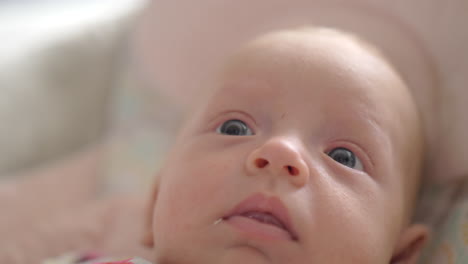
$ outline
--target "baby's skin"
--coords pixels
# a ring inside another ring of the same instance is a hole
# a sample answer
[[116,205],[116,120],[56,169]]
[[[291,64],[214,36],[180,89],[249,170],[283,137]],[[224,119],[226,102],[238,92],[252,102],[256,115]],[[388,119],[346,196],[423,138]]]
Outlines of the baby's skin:
[[415,263],[428,236],[426,227],[411,222],[411,216],[420,180],[424,146],[417,110],[405,83],[397,72],[378,51],[351,35],[330,29],[310,28],[276,32],[261,36],[246,44],[226,62],[225,66],[209,85],[209,91],[190,113],[157,179],[151,202],[146,242],[154,247],[154,261],[159,264],[207,264],[271,263],[286,264],[324,263],[331,264],[355,263],[364,264]]

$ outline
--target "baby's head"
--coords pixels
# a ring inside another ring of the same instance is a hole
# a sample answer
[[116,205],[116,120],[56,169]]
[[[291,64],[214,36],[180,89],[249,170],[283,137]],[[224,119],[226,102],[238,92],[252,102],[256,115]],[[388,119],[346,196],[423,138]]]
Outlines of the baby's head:
[[389,63],[374,49],[351,35],[328,29],[300,29],[273,33],[259,37],[241,48],[228,62],[226,66],[210,85],[212,89],[187,119],[158,178],[152,201],[151,223],[148,229],[158,263],[358,263],[362,264],[415,263],[427,235],[425,227],[409,222],[420,180],[423,148],[423,138],[416,108],[406,85]]

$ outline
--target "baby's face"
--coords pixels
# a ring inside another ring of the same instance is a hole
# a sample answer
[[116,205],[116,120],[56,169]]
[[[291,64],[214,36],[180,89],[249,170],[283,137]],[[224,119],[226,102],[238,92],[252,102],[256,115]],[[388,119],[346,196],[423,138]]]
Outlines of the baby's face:
[[410,209],[420,155],[415,110],[405,85],[386,62],[354,41],[336,33],[285,32],[263,37],[249,44],[232,58],[221,75],[213,82],[214,90],[192,115],[182,131],[158,180],[152,225],[156,257],[160,263],[357,263],[363,264],[397,263],[403,247],[399,245],[407,229],[408,213]]

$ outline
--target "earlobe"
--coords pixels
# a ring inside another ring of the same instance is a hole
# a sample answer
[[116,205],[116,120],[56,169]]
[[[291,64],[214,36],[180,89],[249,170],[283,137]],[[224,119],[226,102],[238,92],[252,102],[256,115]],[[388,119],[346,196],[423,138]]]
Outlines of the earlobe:
[[153,210],[157,199],[158,191],[158,180],[157,180],[152,188],[150,196],[147,202],[145,216],[146,214],[144,221],[145,221],[144,234],[142,239],[142,243],[145,247],[152,248],[154,247],[153,230]]
[[424,245],[428,242],[429,238],[429,232],[428,228],[424,225],[418,224],[414,224],[405,229],[401,235],[399,240],[395,248],[390,264],[416,264],[421,254]]

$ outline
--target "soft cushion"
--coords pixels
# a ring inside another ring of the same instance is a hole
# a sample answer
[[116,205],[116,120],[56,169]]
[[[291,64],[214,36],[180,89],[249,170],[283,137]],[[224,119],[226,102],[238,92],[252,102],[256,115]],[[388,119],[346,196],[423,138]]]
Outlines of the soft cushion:
[[17,170],[35,166],[43,162],[57,158],[77,149],[83,145],[96,141],[104,134],[114,73],[119,70],[123,39],[126,35],[127,27],[130,23],[127,18],[138,6],[138,1],[81,1],[60,3],[55,1],[33,1],[29,3],[10,1],[0,2],[0,36],[2,40],[0,47],[0,120],[2,124],[0,131],[0,177],[13,174]]

